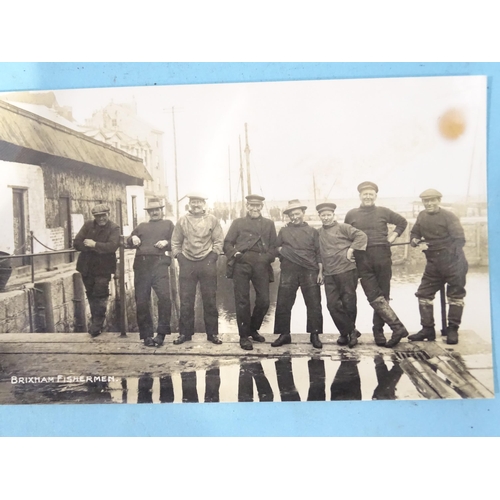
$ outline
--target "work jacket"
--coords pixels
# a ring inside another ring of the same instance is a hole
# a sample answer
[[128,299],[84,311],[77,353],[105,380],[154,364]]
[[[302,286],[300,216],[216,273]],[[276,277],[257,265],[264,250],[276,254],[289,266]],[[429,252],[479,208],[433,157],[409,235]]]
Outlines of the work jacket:
[[[76,269],[83,275],[89,275],[98,276],[114,274],[116,270],[116,250],[118,249],[120,240],[120,229],[118,225],[113,222],[108,220],[105,226],[99,226],[93,219],[84,223],[74,240],[73,245],[76,250],[81,252],[78,258]],[[91,239],[97,242],[95,247],[87,247],[82,243],[86,239]]]

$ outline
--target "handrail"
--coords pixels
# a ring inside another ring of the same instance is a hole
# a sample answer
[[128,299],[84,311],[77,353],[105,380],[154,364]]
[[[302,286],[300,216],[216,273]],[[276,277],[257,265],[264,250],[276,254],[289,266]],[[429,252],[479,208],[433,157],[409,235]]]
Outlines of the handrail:
[[[126,336],[127,323],[126,318],[126,302],[125,295],[126,291],[125,284],[125,251],[126,247],[124,237],[123,235],[120,236],[119,257],[119,268],[115,274],[118,275],[119,285],[120,307],[120,328],[121,336]],[[22,254],[12,255],[0,255],[0,261],[8,259],[19,258],[30,258],[31,274],[31,282],[35,283],[35,269],[34,262],[37,257],[49,257],[53,255],[68,254],[73,254],[79,252],[73,248],[68,249],[45,251],[45,252]],[[31,233],[31,248],[33,248],[33,239],[35,239],[33,233]]]

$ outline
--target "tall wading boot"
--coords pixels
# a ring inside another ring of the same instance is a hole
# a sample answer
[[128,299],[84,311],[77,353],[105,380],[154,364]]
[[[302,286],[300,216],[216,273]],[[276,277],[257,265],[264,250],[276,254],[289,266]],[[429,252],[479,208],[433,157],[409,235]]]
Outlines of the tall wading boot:
[[463,312],[463,306],[451,303],[449,304],[448,318],[447,338],[446,343],[449,344],[458,344],[458,330],[460,325]]
[[435,329],[434,316],[434,309],[432,304],[425,304],[419,303],[419,307],[421,322],[422,329],[418,332],[414,334],[408,336],[408,340],[413,341],[422,341],[426,340],[430,341],[434,341],[436,337]]
[[408,332],[391,307],[386,299],[382,296],[376,299],[372,302],[370,304],[373,308],[390,328],[393,332],[391,338],[387,341],[385,346],[390,348],[393,347],[399,343],[401,339],[408,336]]

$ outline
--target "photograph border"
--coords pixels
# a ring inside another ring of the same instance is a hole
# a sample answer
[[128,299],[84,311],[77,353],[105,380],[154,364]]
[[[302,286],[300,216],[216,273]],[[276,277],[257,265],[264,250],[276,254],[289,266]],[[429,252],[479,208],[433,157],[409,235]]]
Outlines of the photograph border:
[[[312,436],[500,436],[500,402],[496,399],[483,400],[433,401],[311,402],[301,404],[287,403],[274,404],[226,403],[215,405],[80,405],[0,406],[0,435],[8,436]],[[134,86],[330,79],[484,75],[488,77],[487,105],[488,115],[488,174],[488,208],[491,304],[497,303],[500,272],[493,256],[498,252],[500,237],[495,228],[500,227],[500,202],[494,189],[500,185],[500,172],[496,168],[500,155],[500,144],[494,139],[500,135],[498,104],[500,93],[494,84],[500,77],[500,64],[492,63],[201,63],[1,63],[0,68],[0,91],[45,90]],[[495,348],[499,334],[496,327],[500,313],[491,306],[494,367],[498,365],[500,356]],[[498,389],[498,371],[494,369],[494,382]]]

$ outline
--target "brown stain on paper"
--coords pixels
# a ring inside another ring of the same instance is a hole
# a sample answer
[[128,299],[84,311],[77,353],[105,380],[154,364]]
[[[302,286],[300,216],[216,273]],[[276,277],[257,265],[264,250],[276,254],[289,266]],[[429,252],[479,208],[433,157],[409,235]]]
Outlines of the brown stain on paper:
[[440,116],[438,123],[440,132],[443,137],[449,140],[454,140],[461,136],[464,132],[466,128],[466,121],[464,115],[460,110],[456,109],[450,109]]

